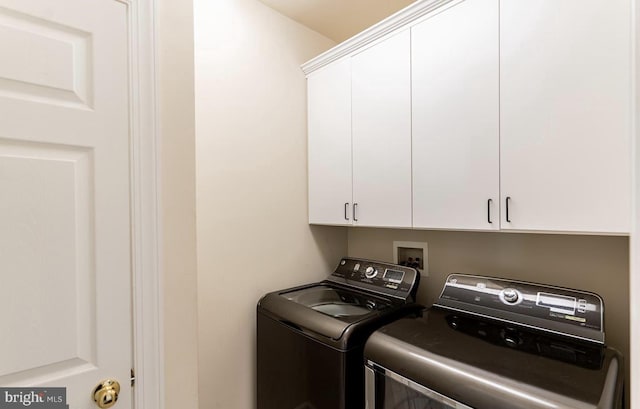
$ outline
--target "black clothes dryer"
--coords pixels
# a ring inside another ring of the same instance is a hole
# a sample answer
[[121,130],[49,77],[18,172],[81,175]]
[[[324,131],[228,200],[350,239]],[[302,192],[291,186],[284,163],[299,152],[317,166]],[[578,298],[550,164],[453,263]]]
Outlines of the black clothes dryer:
[[260,300],[257,307],[257,409],[364,409],[364,381],[363,352],[364,344],[371,333],[383,325],[422,309],[414,302],[420,276],[414,268],[367,260],[344,258],[330,276],[322,282],[270,293]]
[[455,274],[449,276],[439,300],[419,318],[397,320],[372,334],[365,346],[367,409],[374,409],[618,409],[622,407],[623,385],[622,357],[618,352],[605,346],[603,326],[604,306],[601,298],[593,293],[494,278]]

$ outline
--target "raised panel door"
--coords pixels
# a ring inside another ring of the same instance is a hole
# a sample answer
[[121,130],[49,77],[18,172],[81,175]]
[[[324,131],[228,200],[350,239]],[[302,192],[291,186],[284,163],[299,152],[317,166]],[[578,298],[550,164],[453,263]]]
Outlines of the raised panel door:
[[0,384],[4,387],[41,387],[44,400],[48,387],[66,387],[69,407],[73,409],[96,407],[90,393],[98,383],[107,378],[119,380],[121,387],[117,408],[132,408],[130,377],[132,356],[130,178],[130,144],[127,4],[113,0],[64,0],[53,2],[29,0],[0,0],[0,49],[3,59],[0,69],[0,187],[0,321],[4,327],[0,339]]

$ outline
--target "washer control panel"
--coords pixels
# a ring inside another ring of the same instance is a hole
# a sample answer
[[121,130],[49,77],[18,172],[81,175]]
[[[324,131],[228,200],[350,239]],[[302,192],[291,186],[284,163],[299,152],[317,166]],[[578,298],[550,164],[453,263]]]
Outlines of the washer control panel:
[[604,307],[603,300],[596,294],[583,291],[510,280],[496,278],[459,274],[453,274],[448,277],[440,297],[435,305],[457,311],[508,322],[559,334],[567,334],[590,341],[604,343],[604,329],[603,325]]
[[376,261],[350,258],[343,258],[340,262],[336,269],[329,278],[329,280],[361,288],[367,290],[389,295],[407,300],[414,301],[420,277],[418,271],[409,267]]

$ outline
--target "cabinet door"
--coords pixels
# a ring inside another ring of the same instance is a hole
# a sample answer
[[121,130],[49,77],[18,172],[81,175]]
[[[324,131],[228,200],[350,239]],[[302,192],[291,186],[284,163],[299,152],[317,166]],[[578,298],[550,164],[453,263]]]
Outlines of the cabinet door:
[[311,74],[308,79],[308,151],[309,197],[309,222],[316,224],[335,224],[340,225],[351,224],[352,185],[351,134],[351,58],[345,58],[329,65]]
[[410,32],[406,30],[373,46],[354,56],[352,60],[352,95],[353,101],[352,112],[353,130],[353,185],[354,201],[357,205],[356,216],[358,225],[389,227],[411,227],[411,116],[410,61]]
[[413,203],[413,225],[418,228],[499,229],[499,33],[498,0],[467,0],[459,3],[435,15],[412,28],[412,33]]
[[629,0],[537,0],[533,1],[501,0],[501,206],[509,199],[509,223],[504,210],[500,225],[503,229],[617,233],[628,233],[630,224],[630,139],[631,109],[630,32],[631,10]]

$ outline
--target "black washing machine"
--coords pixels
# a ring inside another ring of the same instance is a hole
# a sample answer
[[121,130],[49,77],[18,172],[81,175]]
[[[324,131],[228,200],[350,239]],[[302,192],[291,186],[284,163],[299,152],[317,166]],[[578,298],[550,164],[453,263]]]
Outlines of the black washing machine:
[[269,293],[260,300],[257,307],[257,409],[364,409],[364,381],[363,354],[364,343],[372,332],[383,325],[423,309],[414,302],[420,276],[414,268],[367,260],[344,258],[330,276],[322,282]]
[[621,354],[605,345],[603,326],[604,306],[601,298],[593,293],[501,279],[456,274],[449,276],[438,302],[418,318],[397,320],[372,334],[365,346],[367,409],[601,409],[621,408],[623,404],[623,366]]

